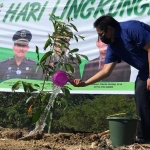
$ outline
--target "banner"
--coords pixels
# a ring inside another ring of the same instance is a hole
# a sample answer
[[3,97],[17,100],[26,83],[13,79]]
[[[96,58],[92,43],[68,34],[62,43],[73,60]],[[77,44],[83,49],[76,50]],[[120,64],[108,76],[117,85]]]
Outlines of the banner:
[[[81,78],[82,80],[86,80],[99,71],[102,67],[101,60],[106,50],[107,45],[105,45],[98,40],[98,36],[96,30],[93,26],[95,20],[102,15],[110,14],[119,22],[130,20],[140,20],[150,25],[150,8],[149,6],[150,0],[57,0],[53,1],[47,0],[38,0],[22,1],[16,0],[13,2],[10,0],[1,0],[2,6],[0,14],[0,84],[0,91],[11,91],[11,88],[14,83],[19,80],[38,84],[42,86],[43,80],[40,73],[35,74],[34,69],[33,69],[37,61],[37,56],[35,50],[38,45],[40,52],[40,57],[42,57],[45,52],[43,48],[49,34],[52,34],[54,30],[49,14],[53,14],[60,17],[62,21],[67,22],[67,17],[73,18],[73,23],[77,28],[79,32],[71,31],[75,34],[81,35],[85,37],[85,41],[81,40],[77,42],[72,38],[70,42],[70,49],[79,48],[79,53],[88,56],[89,61],[83,59],[81,64],[76,70],[75,77]],[[124,62],[122,62],[116,66],[112,74],[104,80],[89,86],[81,88],[74,87],[68,83],[68,86],[72,89],[70,93],[95,94],[134,94],[134,82],[138,71]],[[45,87],[46,90],[52,90],[51,81],[47,81]],[[24,37],[27,46],[20,46],[20,37]],[[16,62],[16,57],[20,58],[24,57],[24,59],[19,59]],[[23,91],[22,89],[17,91]]]

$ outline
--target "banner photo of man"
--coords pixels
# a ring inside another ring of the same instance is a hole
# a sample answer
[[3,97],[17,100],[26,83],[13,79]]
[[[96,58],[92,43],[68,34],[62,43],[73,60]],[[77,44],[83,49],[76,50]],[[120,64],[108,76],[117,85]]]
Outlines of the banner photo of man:
[[14,34],[14,35],[12,39],[14,41],[13,50],[14,55],[12,58],[8,58],[0,62],[0,80],[15,78],[17,78],[34,79],[36,75],[36,71],[35,67],[36,65],[36,61],[25,57],[25,56],[29,49],[29,42],[31,41],[32,37],[32,35],[30,31],[23,29],[18,31]]
[[[77,41],[74,39],[69,39],[69,48],[72,49],[79,48],[79,53],[87,56],[89,60],[82,58],[82,63],[79,65],[74,65],[75,72],[72,76],[85,80],[103,68],[103,64],[105,57],[105,49],[108,45],[102,45],[98,39],[98,35],[93,25],[94,21],[101,16],[108,14],[121,22],[132,20],[137,20],[150,25],[149,17],[150,15],[150,11],[149,6],[150,0],[135,1],[133,0],[120,0],[116,1],[112,0],[108,1],[98,0],[58,0],[54,1],[46,0],[37,0],[23,1],[15,0],[15,2],[8,0],[0,0],[3,5],[0,12],[0,44],[0,91],[7,91],[11,92],[12,85],[18,81],[18,80],[42,85],[44,78],[44,76],[41,68],[37,68],[36,64],[38,63],[36,51],[36,45],[39,49],[39,57],[41,58],[46,52],[44,46],[48,36],[53,34],[54,29],[50,14],[57,16],[59,20],[67,23],[69,18],[71,18],[72,22],[77,28],[78,32],[71,29],[71,32],[77,36],[82,35],[85,39]],[[137,69],[127,64],[122,60],[115,68],[111,76],[103,80],[89,86],[80,88],[75,87],[68,83],[67,85],[72,89],[70,93],[95,94],[134,94],[134,85],[136,77],[138,73]],[[46,83],[45,91],[46,90],[52,91],[52,82],[50,78]],[[51,61],[49,65],[53,65],[53,63],[57,62],[58,54],[55,53],[51,58]],[[66,62],[71,62],[66,56]],[[68,51],[65,51],[67,57]],[[18,90],[23,92],[23,89]]]

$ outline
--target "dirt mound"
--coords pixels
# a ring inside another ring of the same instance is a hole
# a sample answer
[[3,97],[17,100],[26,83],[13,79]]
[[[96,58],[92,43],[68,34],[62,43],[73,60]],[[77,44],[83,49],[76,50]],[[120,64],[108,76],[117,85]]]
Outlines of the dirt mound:
[[[26,130],[16,129],[12,129],[4,128],[0,127],[0,150],[49,150],[47,149],[56,150],[118,150],[120,149],[129,150],[134,147],[136,150],[136,146],[139,150],[139,145],[126,146],[120,147],[113,147],[109,138],[109,131],[106,131],[102,133],[97,134],[89,133],[65,133],[51,134],[47,134],[42,132],[38,132],[33,134],[28,134],[30,133]],[[146,148],[150,148],[149,144],[148,146],[144,145]]]

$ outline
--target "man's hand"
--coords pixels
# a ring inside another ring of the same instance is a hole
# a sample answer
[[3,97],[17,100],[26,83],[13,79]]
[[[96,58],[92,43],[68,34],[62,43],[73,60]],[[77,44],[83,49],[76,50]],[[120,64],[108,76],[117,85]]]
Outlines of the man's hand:
[[150,79],[148,77],[147,82],[147,90],[150,90]]
[[73,86],[78,87],[83,87],[87,86],[85,82],[84,82],[80,79],[75,79],[71,82],[70,82]]

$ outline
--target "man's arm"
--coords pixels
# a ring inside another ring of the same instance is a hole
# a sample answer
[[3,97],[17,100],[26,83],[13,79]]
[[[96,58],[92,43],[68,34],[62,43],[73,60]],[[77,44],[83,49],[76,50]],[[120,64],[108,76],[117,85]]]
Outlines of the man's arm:
[[112,62],[114,63],[105,64],[102,70],[100,71],[92,77],[85,82],[86,85],[89,85],[95,83],[104,79],[110,75],[115,66],[116,66],[117,62]]
[[112,62],[114,63],[105,64],[103,69],[89,79],[85,82],[81,82],[83,81],[80,79],[75,79],[73,83],[71,84],[78,87],[82,87],[90,85],[95,83],[101,80],[102,80],[110,75],[112,71],[117,63],[118,62]]

